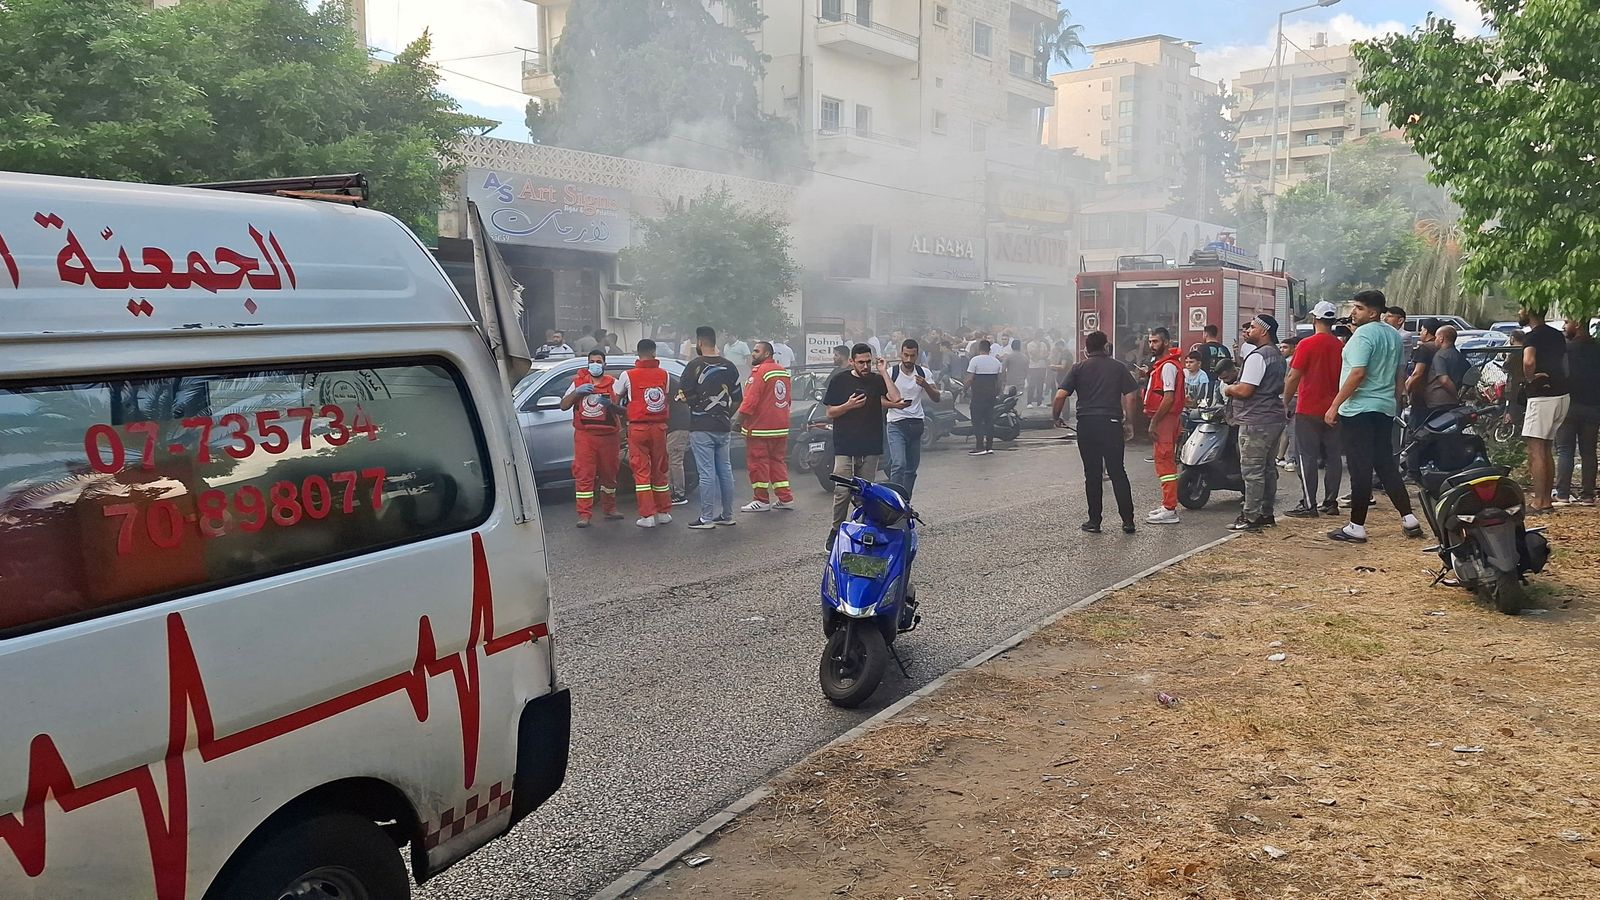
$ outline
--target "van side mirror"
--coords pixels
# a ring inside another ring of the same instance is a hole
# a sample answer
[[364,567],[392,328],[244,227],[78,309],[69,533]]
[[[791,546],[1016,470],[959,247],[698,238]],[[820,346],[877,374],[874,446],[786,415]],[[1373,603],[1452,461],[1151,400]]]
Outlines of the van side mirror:
[[560,407],[561,398],[556,396],[542,396],[536,401],[535,408],[541,410],[558,410]]

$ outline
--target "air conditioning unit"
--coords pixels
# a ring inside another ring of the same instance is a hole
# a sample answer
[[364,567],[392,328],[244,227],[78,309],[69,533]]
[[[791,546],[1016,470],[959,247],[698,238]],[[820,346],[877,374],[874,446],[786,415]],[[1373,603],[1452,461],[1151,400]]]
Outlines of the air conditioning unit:
[[609,294],[610,302],[608,312],[610,318],[616,320],[627,320],[631,321],[640,319],[638,295],[628,291],[614,291]]

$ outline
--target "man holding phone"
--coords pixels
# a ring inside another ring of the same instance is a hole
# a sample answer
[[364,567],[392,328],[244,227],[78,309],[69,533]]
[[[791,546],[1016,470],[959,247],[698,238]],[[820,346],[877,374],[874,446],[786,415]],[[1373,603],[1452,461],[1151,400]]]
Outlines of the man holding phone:
[[[898,406],[901,398],[886,360],[874,357],[871,346],[863,342],[851,347],[850,366],[830,377],[822,401],[832,425],[834,460],[833,475],[874,479],[884,449],[885,405]],[[831,550],[838,528],[849,513],[850,491],[842,485],[835,485],[833,504],[833,523],[827,537],[827,546]]]

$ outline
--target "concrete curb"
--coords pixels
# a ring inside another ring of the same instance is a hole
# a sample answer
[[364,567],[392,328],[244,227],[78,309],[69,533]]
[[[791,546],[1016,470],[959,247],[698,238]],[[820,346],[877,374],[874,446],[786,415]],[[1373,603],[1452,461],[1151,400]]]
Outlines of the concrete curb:
[[[1163,561],[1109,587],[1081,599],[1046,617],[974,656],[882,710],[819,748],[827,749],[852,740],[883,724],[918,701],[936,692],[956,676],[976,668],[1013,649],[1038,632],[1071,614],[1087,608],[1113,594],[1196,555],[1212,549],[1238,536],[1231,533],[1222,537]],[[764,784],[730,804],[698,826],[630,869],[610,884],[591,896],[590,900],[620,900],[691,851],[769,795],[772,788]]]

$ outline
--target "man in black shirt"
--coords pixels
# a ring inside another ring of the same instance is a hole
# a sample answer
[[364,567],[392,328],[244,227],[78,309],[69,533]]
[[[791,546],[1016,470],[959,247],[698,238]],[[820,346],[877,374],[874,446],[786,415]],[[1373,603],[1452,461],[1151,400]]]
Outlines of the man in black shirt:
[[[834,457],[833,474],[843,477],[859,477],[870,481],[875,477],[879,458],[883,452],[885,424],[884,404],[899,404],[901,398],[890,374],[887,359],[874,359],[870,344],[858,343],[851,348],[851,366],[830,376],[822,401],[831,420]],[[833,503],[833,524],[827,538],[827,546],[831,549],[838,528],[848,515],[850,504],[850,490],[836,484]]]
[[716,331],[708,326],[701,326],[695,331],[699,355],[687,365],[680,380],[680,395],[690,410],[689,443],[698,470],[700,517],[688,527],[705,530],[721,525],[734,525],[734,501],[730,449],[732,416],[742,400],[742,381],[733,362],[718,354]]
[[1124,464],[1125,441],[1132,437],[1132,402],[1139,388],[1127,367],[1109,356],[1107,335],[1097,331],[1085,336],[1086,357],[1071,368],[1054,398],[1053,419],[1056,427],[1065,428],[1062,413],[1068,397],[1077,394],[1078,446],[1084,467],[1089,518],[1081,527],[1084,532],[1100,533],[1103,503],[1103,471],[1110,474],[1123,530],[1127,535],[1135,532],[1131,488]]
[[1528,329],[1524,339],[1523,366],[1527,404],[1523,426],[1533,490],[1528,496],[1527,515],[1546,514],[1551,509],[1554,474],[1552,443],[1571,406],[1567,374],[1567,349],[1565,335],[1545,323],[1543,315],[1524,309],[1519,312],[1518,322]]
[[[1558,431],[1556,443],[1556,504],[1575,503],[1592,506],[1596,504],[1597,445],[1600,441],[1600,347],[1590,333],[1587,321],[1580,317],[1566,321],[1568,373],[1571,400],[1566,419]],[[1582,459],[1581,491],[1575,495],[1572,484],[1575,458],[1579,455]]]

